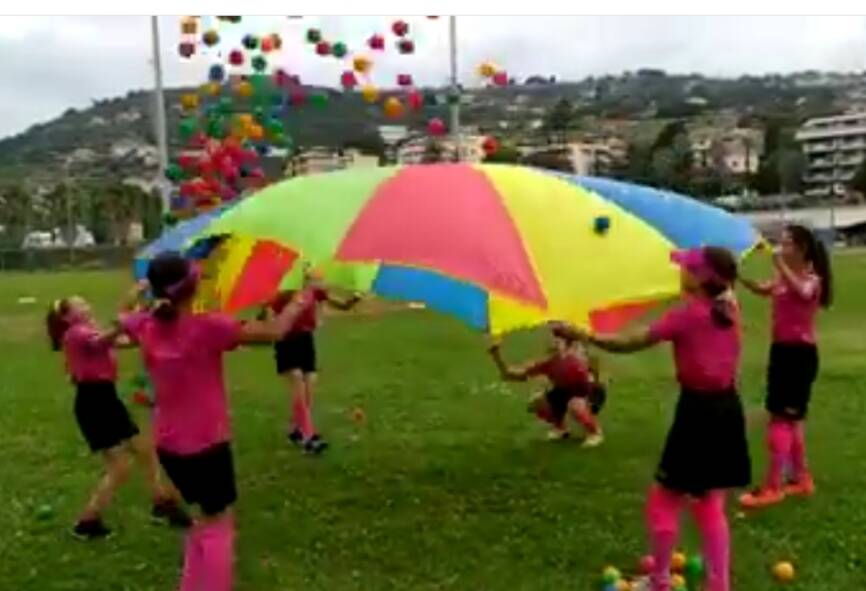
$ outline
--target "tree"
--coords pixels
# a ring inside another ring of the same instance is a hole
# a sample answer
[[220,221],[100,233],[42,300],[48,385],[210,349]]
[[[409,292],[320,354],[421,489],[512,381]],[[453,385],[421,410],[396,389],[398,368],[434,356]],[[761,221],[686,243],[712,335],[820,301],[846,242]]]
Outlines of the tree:
[[779,161],[778,166],[779,182],[782,193],[798,193],[802,189],[803,177],[806,166],[805,160],[802,154],[799,150],[791,149],[784,149],[779,154]]
[[545,127],[549,133],[549,137],[560,143],[564,143],[566,138],[566,133],[570,126],[574,113],[573,106],[569,100],[562,98],[547,112],[545,119]]
[[862,195],[866,195],[866,159],[863,160],[850,184],[850,188],[858,192]]
[[27,189],[20,182],[0,187],[0,225],[3,229],[0,233],[0,243],[10,247],[18,247],[30,228],[30,221],[32,214],[32,206]]

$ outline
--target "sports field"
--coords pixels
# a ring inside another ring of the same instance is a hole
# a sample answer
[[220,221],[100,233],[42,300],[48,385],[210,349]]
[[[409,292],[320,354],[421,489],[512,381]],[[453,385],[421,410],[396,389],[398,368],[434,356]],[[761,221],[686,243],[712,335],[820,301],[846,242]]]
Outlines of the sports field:
[[[357,314],[328,318],[319,338],[322,377],[315,415],[333,447],[321,458],[305,457],[285,442],[284,427],[287,404],[267,347],[232,354],[229,367],[239,491],[237,589],[244,591],[327,590],[592,590],[607,563],[629,571],[645,550],[641,507],[671,418],[676,392],[668,354],[661,350],[629,357],[604,358],[613,382],[602,418],[608,439],[599,449],[583,450],[574,443],[546,443],[543,427],[524,413],[530,387],[499,384],[484,351],[484,339],[451,319],[420,311]],[[139,472],[120,493],[105,519],[118,535],[107,541],[85,543],[74,540],[68,532],[100,470],[98,460],[90,456],[77,431],[72,412],[73,393],[43,335],[42,316],[51,298],[80,293],[108,318],[127,279],[122,272],[0,274],[0,553],[0,590],[66,591],[167,590],[175,587],[181,560],[181,534],[150,523],[149,504]],[[735,588],[739,591],[766,591],[775,587],[769,571],[775,560],[792,560],[799,573],[789,590],[838,591],[864,588],[866,577],[866,255],[841,253],[836,259],[838,302],[821,320],[822,369],[809,422],[810,458],[819,494],[744,517],[732,506]],[[764,469],[762,399],[768,310],[765,304],[741,293],[748,323],[741,391],[748,405],[755,477]],[[542,339],[530,333],[506,342],[505,355],[515,361],[540,351]],[[127,378],[139,368],[135,352],[122,353],[122,371]],[[698,549],[691,525],[682,544],[690,552]],[[367,422],[353,420],[354,408],[362,409]],[[147,413],[137,408],[138,423],[145,425]],[[21,297],[36,297],[36,303],[18,303]],[[750,271],[766,271],[758,262]]]

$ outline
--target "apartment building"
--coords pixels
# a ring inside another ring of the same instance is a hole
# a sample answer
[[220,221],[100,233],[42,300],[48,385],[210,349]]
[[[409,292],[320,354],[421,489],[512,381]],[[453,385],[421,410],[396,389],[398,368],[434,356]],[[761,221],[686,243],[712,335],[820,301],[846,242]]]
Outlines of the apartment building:
[[828,196],[832,194],[844,194],[848,186],[866,157],[866,111],[829,117],[818,118],[807,120],[797,132],[796,139],[800,142],[808,165],[804,177],[806,194],[812,196]]

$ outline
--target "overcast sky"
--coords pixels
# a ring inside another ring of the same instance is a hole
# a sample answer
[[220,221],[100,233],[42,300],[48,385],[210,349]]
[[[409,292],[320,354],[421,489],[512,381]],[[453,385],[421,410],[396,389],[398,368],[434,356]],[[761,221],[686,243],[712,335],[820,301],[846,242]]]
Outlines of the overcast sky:
[[[490,59],[517,77],[538,73],[568,79],[649,67],[726,76],[811,69],[852,71],[866,69],[866,19],[855,17],[489,17],[462,17],[458,20],[461,80],[466,86],[480,83],[474,71],[481,62]],[[111,97],[152,85],[150,62],[150,26],[148,17],[0,17],[0,137],[22,131],[32,124],[51,119],[70,107],[86,107],[94,99]],[[305,28],[319,27],[328,40],[344,40],[351,49],[362,46],[369,34],[388,31],[392,19],[385,17],[306,17],[296,20],[279,17],[255,17],[233,26],[205,18],[203,26],[217,25],[225,42],[219,46],[227,51],[245,33],[279,32],[287,43],[277,62],[307,82],[335,85],[346,64],[316,56],[303,42]],[[375,56],[374,81],[381,85],[392,85],[397,72],[411,73],[418,84],[442,84],[448,76],[447,19],[430,20],[418,17],[408,18],[417,49],[413,56],[402,56],[392,50]],[[162,58],[168,86],[203,82],[209,65],[219,59],[215,52],[184,63],[178,56],[179,22],[176,17],[161,17]]]

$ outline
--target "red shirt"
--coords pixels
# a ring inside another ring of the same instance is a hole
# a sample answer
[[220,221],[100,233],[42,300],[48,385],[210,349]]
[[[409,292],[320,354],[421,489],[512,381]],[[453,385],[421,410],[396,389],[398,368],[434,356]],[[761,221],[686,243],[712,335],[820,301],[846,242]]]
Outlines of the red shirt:
[[555,388],[585,388],[590,382],[589,368],[584,360],[573,354],[554,355],[533,365],[527,370],[527,377],[545,376]]
[[64,335],[62,345],[65,356],[67,372],[75,383],[107,381],[114,382],[117,378],[117,362],[112,343],[100,340],[100,332],[93,325],[83,322],[79,322],[68,329]]
[[[310,288],[305,288],[305,300],[304,305],[287,334],[294,334],[308,332],[314,332],[318,325],[318,320],[317,315],[319,303],[327,300],[327,291],[321,288],[315,287]],[[279,314],[292,299],[296,293],[295,291],[281,292],[269,305],[275,314]]]

